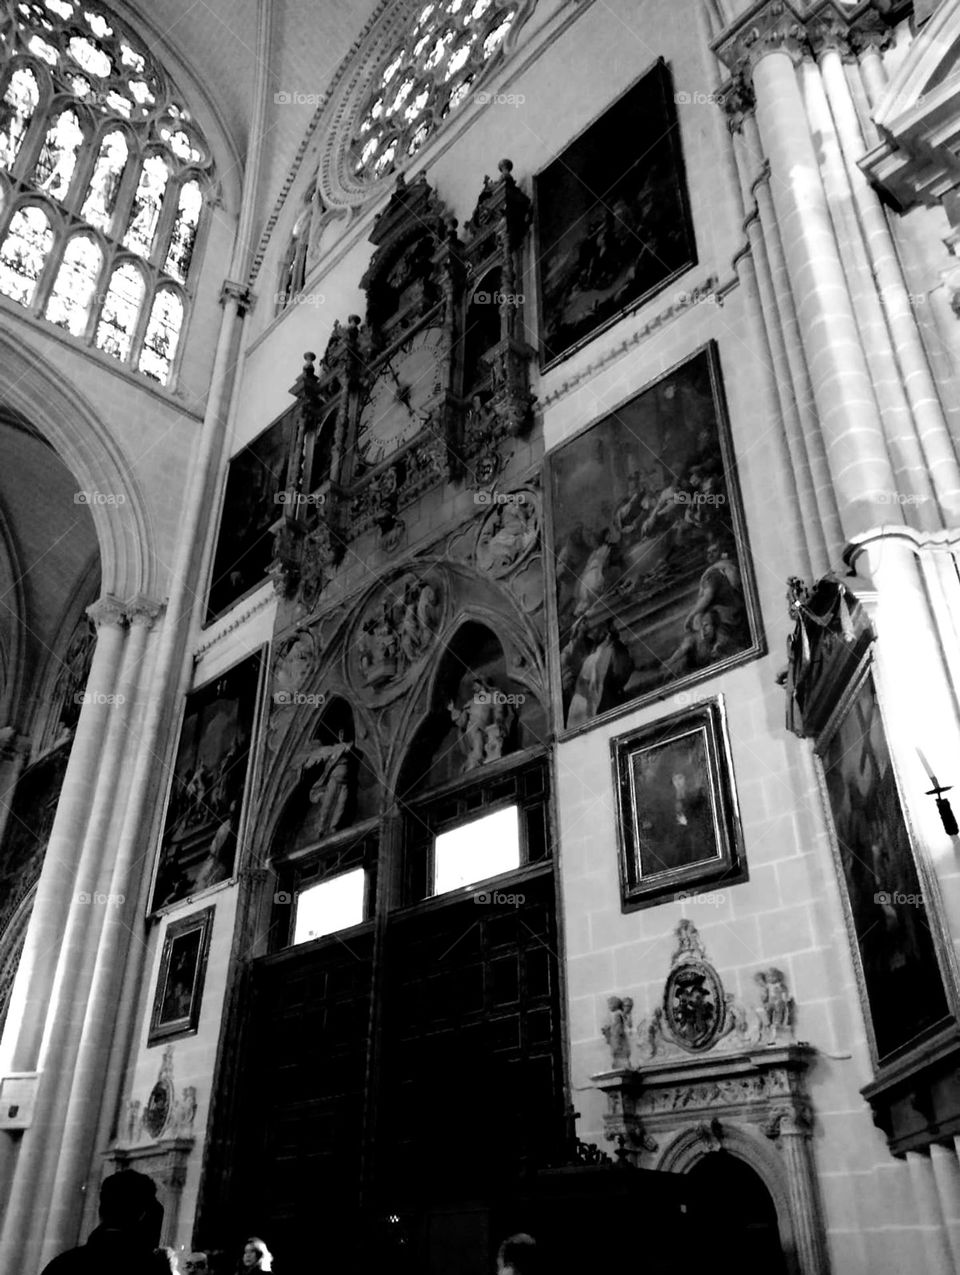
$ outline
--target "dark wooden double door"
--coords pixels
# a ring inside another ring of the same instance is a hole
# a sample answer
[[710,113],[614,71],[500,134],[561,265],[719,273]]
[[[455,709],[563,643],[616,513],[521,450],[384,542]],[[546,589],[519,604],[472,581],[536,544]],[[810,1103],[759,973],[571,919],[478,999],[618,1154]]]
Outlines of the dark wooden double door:
[[444,1249],[442,1218],[468,1201],[500,1197],[534,1165],[547,1163],[558,1155],[564,1103],[560,972],[552,869],[499,886],[488,902],[442,901],[391,915],[378,935],[372,925],[264,958],[253,967],[245,1033],[241,1126],[236,1141],[231,1210],[246,1234],[262,1234],[276,1253],[278,1275],[315,1269],[318,1258],[340,1272],[403,1268],[409,1260],[422,1270],[435,1266],[426,1249]]

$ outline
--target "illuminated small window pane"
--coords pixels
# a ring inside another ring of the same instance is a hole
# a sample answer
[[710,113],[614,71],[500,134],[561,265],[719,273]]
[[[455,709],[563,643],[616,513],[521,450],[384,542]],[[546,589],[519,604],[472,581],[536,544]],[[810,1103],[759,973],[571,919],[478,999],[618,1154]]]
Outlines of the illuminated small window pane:
[[76,236],[68,242],[45,312],[47,318],[76,336],[82,336],[86,329],[89,312],[103,262],[102,252],[95,242],[87,236]]
[[109,76],[112,70],[112,64],[108,55],[91,41],[85,37],[74,36],[69,42],[69,49],[71,54],[84,71],[101,78]]
[[183,304],[177,295],[167,288],[157,293],[151,312],[140,357],[139,366],[140,371],[163,384],[168,382],[183,320]]
[[129,151],[127,140],[123,132],[117,130],[106,135],[101,143],[87,195],[81,210],[81,217],[99,229],[106,231],[110,225]]
[[67,193],[77,161],[77,153],[85,137],[73,111],[68,110],[61,113],[47,131],[36,166],[34,180],[37,187],[56,199],[62,199]]
[[12,219],[0,250],[0,292],[23,305],[28,305],[32,302],[37,283],[53,241],[53,231],[47,216],[37,207],[29,206],[19,210]]
[[44,0],[45,7],[62,19],[65,20],[73,16],[74,9],[72,4],[66,3],[65,0]]
[[169,178],[169,170],[164,160],[158,156],[151,156],[144,161],[134,199],[130,222],[122,244],[144,257],[149,257],[153,246],[164,192]]
[[195,182],[187,182],[181,190],[178,205],[178,210],[164,267],[164,271],[182,283],[186,282],[194,249],[202,204],[202,197],[199,185]]
[[395,155],[397,146],[396,140],[393,140],[382,153],[374,162],[374,167],[378,174],[386,170],[391,163]]
[[512,23],[514,15],[511,13],[487,36],[483,43],[483,51],[486,58],[490,57],[504,40]]
[[98,39],[104,39],[113,34],[113,30],[101,15],[93,12],[85,11],[84,15],[91,30]]
[[451,55],[447,63],[446,69],[444,73],[444,80],[448,80],[463,68],[469,58],[472,44],[472,39],[468,39],[455,50]]
[[139,105],[152,104],[155,99],[148,86],[144,81],[134,80],[129,80],[128,86],[133,97]]
[[403,61],[402,51],[390,62],[384,71],[381,80],[382,86],[387,86],[401,66]]
[[121,360],[128,358],[137,321],[144,300],[145,284],[140,271],[130,263],[125,263],[114,270],[103,305],[95,339],[96,347]]
[[33,35],[27,44],[31,52],[32,52],[50,65],[55,67],[59,60],[59,55],[56,49],[49,43],[39,36]]
[[25,68],[19,68],[12,75],[0,104],[0,165],[10,169],[15,159],[39,99],[38,85],[33,72]]
[[88,97],[92,91],[92,86],[88,80],[81,76],[77,75],[72,75],[68,77],[68,81],[72,88],[75,95],[82,99]]
[[365,872],[359,868],[319,883],[300,892],[297,896],[293,943],[300,944],[360,924],[364,919]]
[[434,894],[441,894],[515,869],[520,866],[520,838],[518,810],[515,806],[499,810],[438,835],[434,844]]
[[461,82],[452,90],[446,107],[444,112],[445,114],[454,109],[466,98],[473,80],[472,76]]
[[121,61],[124,66],[130,68],[136,72],[142,72],[145,68],[145,61],[143,57],[137,53],[126,44],[121,44]]

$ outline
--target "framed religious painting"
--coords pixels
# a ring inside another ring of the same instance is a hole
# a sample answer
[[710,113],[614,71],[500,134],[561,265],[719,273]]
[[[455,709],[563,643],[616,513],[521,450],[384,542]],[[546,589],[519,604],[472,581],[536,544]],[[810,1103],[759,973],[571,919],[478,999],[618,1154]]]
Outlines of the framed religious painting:
[[552,366],[697,263],[697,256],[685,180],[672,78],[668,66],[661,60],[535,177],[535,233],[540,325],[540,358],[543,369]]
[[272,528],[283,512],[282,502],[285,492],[285,479],[294,411],[289,411],[230,460],[209,587],[205,623],[209,623],[243,596],[263,583],[274,555]]
[[188,694],[174,763],[150,908],[154,911],[197,894],[232,877],[249,781],[250,759],[265,659],[260,651]]
[[165,933],[147,1043],[152,1045],[171,1037],[196,1033],[198,1026],[214,908],[210,907],[169,925]]
[[722,698],[708,700],[611,741],[617,802],[621,908],[623,912],[728,886],[748,878]]
[[941,932],[933,899],[933,873],[922,871],[913,846],[887,742],[869,654],[816,742],[826,796],[832,816],[835,854],[865,1012],[875,1063],[882,1067],[953,1019],[938,949],[945,952],[947,940]]
[[715,347],[711,344],[546,456],[549,517],[548,565],[556,638],[551,653],[561,734],[578,732],[763,653],[763,638]]

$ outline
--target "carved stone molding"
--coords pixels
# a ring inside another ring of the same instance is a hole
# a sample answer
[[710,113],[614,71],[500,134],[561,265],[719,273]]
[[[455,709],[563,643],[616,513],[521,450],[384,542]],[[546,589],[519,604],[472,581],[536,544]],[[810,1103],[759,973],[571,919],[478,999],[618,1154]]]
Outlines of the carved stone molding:
[[[866,49],[883,47],[890,38],[890,28],[872,3],[863,3],[854,8],[842,5],[836,0],[824,0],[808,8],[785,0],[760,0],[738,19],[713,42],[713,49],[728,68],[745,83],[749,84],[754,68],[763,57],[779,52],[786,53],[795,62],[820,56],[829,51],[838,51],[846,58],[855,58]],[[728,110],[726,96],[720,99]]]
[[241,282],[229,279],[225,279],[221,287],[219,298],[221,306],[225,305],[229,301],[234,303],[241,317],[251,312],[254,306],[256,298],[251,288],[247,285]]
[[128,621],[127,609],[124,603],[111,595],[106,595],[86,608],[86,613],[97,628],[108,627],[124,628]]

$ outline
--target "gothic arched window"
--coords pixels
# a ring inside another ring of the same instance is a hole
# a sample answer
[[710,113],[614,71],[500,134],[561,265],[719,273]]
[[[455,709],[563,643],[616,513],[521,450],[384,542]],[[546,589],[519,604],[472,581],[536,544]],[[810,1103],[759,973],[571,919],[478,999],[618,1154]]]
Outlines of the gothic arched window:
[[469,96],[514,27],[533,6],[529,0],[435,0],[420,7],[403,41],[394,48],[383,63],[359,117],[359,124],[350,146],[350,164],[354,177],[363,182],[376,181],[416,154],[439,125]]
[[0,0],[0,294],[162,384],[170,384],[181,330],[188,311],[191,265],[212,164],[208,147],[168,79],[141,42],[124,24],[95,5],[69,0]]

